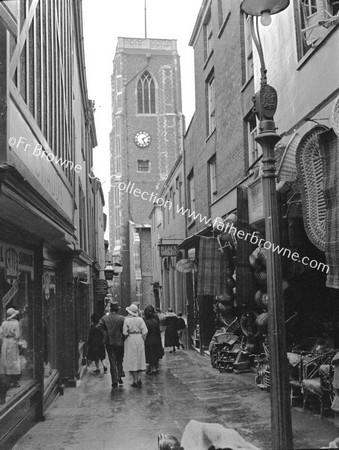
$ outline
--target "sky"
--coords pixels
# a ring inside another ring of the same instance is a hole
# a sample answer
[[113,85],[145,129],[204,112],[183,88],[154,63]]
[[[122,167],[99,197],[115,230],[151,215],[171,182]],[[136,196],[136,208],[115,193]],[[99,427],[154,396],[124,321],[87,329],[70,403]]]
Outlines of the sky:
[[[109,165],[109,135],[111,128],[111,76],[113,69],[113,60],[118,37],[145,37],[145,4],[144,0],[83,0],[83,19],[85,58],[88,93],[89,99],[94,100],[96,109],[95,118],[98,145],[94,150],[94,172],[103,184],[106,205],[104,210],[108,215]],[[183,113],[186,118],[186,127],[194,112],[195,105],[194,94],[194,71],[193,48],[188,45],[202,1],[203,0],[147,0],[147,38],[177,39],[178,51],[180,57],[181,69]]]

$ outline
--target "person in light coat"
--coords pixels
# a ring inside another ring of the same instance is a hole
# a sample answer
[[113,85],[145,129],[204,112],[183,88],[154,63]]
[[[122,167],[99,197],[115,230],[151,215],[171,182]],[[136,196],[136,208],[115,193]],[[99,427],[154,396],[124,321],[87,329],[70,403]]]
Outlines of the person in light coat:
[[134,303],[125,309],[129,313],[124,322],[123,333],[125,337],[124,346],[124,368],[125,372],[129,371],[133,377],[132,387],[141,387],[142,383],[141,378],[141,372],[146,370],[145,347],[145,341],[148,331],[145,322],[139,315],[139,308]]

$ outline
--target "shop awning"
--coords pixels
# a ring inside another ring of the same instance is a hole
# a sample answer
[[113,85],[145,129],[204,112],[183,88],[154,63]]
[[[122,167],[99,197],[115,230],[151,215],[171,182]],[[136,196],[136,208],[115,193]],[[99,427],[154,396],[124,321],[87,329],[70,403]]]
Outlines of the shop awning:
[[211,225],[186,238],[180,243],[178,245],[178,250],[182,249],[186,249],[187,250],[195,246],[195,244],[199,241],[199,237],[202,236],[207,236],[211,235],[213,229]]
[[295,156],[296,158],[296,151],[300,141],[301,137],[299,133],[295,131],[292,136],[287,136],[283,137],[281,141],[276,145],[286,145],[277,168],[277,181],[280,182],[291,181],[295,181],[297,176],[296,163]]

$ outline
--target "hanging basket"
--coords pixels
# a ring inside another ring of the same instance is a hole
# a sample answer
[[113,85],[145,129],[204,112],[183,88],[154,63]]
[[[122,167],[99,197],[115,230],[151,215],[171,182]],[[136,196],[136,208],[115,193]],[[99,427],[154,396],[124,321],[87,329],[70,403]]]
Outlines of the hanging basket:
[[255,274],[255,277],[258,282],[263,285],[266,285],[267,281],[267,273],[265,269],[259,269],[261,270],[256,270],[254,276]]
[[266,333],[268,329],[268,313],[266,312],[262,312],[256,319],[256,324],[261,333]]
[[258,247],[253,251],[249,257],[249,262],[251,266],[254,270],[258,270],[264,267],[260,261],[259,256],[260,248]]

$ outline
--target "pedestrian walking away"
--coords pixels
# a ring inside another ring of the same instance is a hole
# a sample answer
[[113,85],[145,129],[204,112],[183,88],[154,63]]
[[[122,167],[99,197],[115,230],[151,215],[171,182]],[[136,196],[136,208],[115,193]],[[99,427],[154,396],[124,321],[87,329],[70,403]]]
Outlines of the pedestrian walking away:
[[145,348],[146,362],[148,366],[147,374],[152,375],[156,374],[159,370],[159,359],[163,357],[164,353],[161,340],[160,331],[159,319],[157,314],[153,305],[148,305],[144,310],[144,320],[147,327],[148,333],[145,342]]
[[142,383],[141,378],[141,372],[146,370],[145,347],[144,342],[148,332],[145,322],[139,315],[139,309],[134,303],[125,309],[128,313],[128,317],[125,320],[123,327],[123,333],[126,338],[124,344],[124,370],[130,372],[133,377],[132,387],[141,387]]
[[97,326],[98,329],[103,331],[107,335],[106,348],[109,361],[112,387],[116,387],[123,384],[123,369],[124,347],[124,340],[123,329],[125,318],[118,314],[119,306],[117,302],[110,303],[110,313],[102,317]]
[[164,322],[166,327],[165,334],[165,347],[172,347],[172,350],[170,350],[170,353],[175,353],[176,351],[176,347],[178,347],[179,346],[177,329],[177,315],[174,313],[172,308],[168,308],[168,311],[166,315],[165,320]]
[[102,330],[95,327],[99,322],[100,318],[98,314],[94,313],[91,317],[92,323],[89,332],[87,344],[88,344],[87,357],[87,361],[94,362],[96,367],[93,373],[100,373],[99,360],[101,361],[103,367],[104,373],[108,372],[104,362],[106,356],[104,344],[104,334]]
[[181,340],[182,338],[183,332],[186,327],[186,323],[184,317],[183,319],[183,314],[182,312],[178,312],[177,326],[178,340],[179,346],[178,344],[178,349],[183,348],[184,348],[184,346]]
[[162,345],[164,348],[165,342],[165,329],[166,331],[165,320],[166,316],[164,312],[162,312],[160,308],[156,308],[156,310],[159,320],[160,329]]

